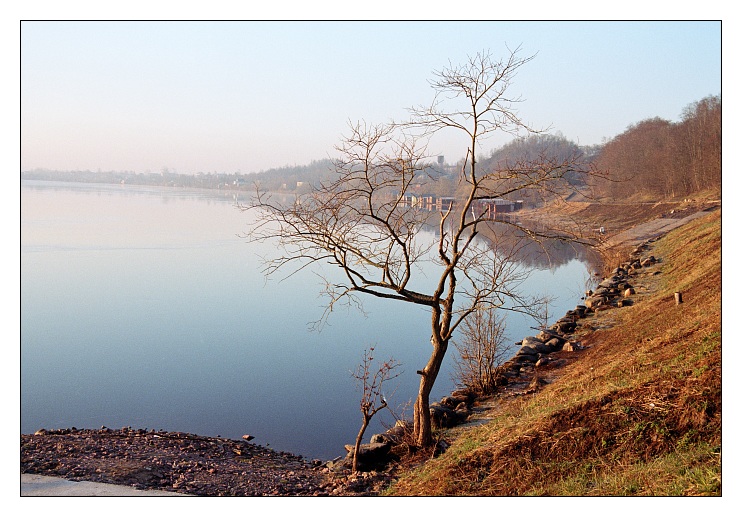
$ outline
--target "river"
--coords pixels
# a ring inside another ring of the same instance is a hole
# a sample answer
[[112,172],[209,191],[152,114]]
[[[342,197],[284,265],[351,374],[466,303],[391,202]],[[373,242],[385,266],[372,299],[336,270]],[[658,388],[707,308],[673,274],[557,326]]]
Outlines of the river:
[[[118,428],[126,426],[237,438],[250,433],[258,444],[314,458],[329,459],[344,454],[343,445],[353,442],[362,420],[358,406],[361,394],[350,372],[361,362],[363,349],[374,346],[377,359],[393,358],[401,363],[402,376],[390,382],[386,395],[398,415],[409,416],[419,380],[415,372],[426,363],[429,353],[429,311],[414,305],[373,299],[365,300],[366,314],[344,309],[332,313],[320,332],[309,328],[323,313],[319,279],[310,269],[288,278],[264,278],[259,257],[275,252],[270,246],[248,243],[243,237],[250,216],[235,207],[236,192],[113,185],[22,181],[21,190],[21,433],[31,433],[40,428]],[[555,295],[549,310],[555,320],[578,303],[589,277],[587,262],[570,250],[548,267],[536,260],[525,290]],[[452,348],[445,362],[430,400],[445,396],[454,389]],[[512,343],[532,333],[534,322],[510,316],[507,333]],[[394,421],[391,412],[378,414],[365,438]]]

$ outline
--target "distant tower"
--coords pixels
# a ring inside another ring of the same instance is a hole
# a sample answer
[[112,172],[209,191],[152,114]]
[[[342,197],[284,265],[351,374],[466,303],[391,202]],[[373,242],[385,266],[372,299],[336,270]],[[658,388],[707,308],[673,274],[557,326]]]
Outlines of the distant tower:
[[439,166],[443,166],[444,164],[444,157],[443,155],[439,155],[437,158],[437,161]]

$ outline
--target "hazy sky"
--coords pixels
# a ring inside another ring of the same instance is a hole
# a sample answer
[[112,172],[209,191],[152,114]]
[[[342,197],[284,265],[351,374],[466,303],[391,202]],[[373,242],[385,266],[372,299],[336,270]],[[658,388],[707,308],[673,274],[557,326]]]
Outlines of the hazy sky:
[[[182,172],[253,172],[273,167],[306,163],[331,156],[350,119],[380,122],[406,117],[406,108],[431,102],[433,92],[428,83],[433,71],[487,49],[497,58],[506,56],[508,48],[522,47],[522,55],[538,55],[518,73],[511,90],[526,100],[518,106],[521,117],[537,127],[550,127],[581,144],[595,144],[624,132],[628,125],[656,116],[675,121],[685,106],[706,96],[721,94],[721,22],[138,22],[22,22],[21,27],[21,168],[159,171],[165,167]],[[454,138],[438,138],[429,149],[452,162],[464,156],[467,144]],[[490,146],[501,146],[507,139],[491,140]]]

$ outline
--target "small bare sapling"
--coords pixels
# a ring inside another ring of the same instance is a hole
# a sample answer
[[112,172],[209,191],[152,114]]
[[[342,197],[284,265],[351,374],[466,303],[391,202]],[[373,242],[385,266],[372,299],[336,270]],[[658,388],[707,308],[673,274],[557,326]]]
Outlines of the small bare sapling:
[[385,361],[374,371],[373,357],[374,347],[364,350],[362,362],[353,373],[353,377],[357,380],[358,385],[362,390],[362,397],[360,401],[360,410],[362,414],[362,423],[355,442],[352,471],[357,473],[361,443],[365,432],[374,416],[389,404],[382,391],[384,383],[399,376],[401,372],[394,371],[402,364],[392,359]]

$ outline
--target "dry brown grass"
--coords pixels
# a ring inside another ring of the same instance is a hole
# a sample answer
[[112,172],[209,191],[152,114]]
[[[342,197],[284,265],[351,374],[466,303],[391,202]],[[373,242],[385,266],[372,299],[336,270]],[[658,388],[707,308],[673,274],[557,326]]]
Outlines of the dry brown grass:
[[[401,477],[388,493],[399,495],[719,495],[721,491],[721,217],[719,212],[686,225],[657,242],[650,252],[663,260],[635,281],[640,285],[640,301],[633,306],[609,311],[584,321],[599,330],[583,334],[583,342],[588,348],[577,361],[564,368],[557,380],[532,395],[503,400],[490,423],[473,429],[456,431],[449,437],[455,443],[444,455]],[[676,305],[672,293],[682,290],[684,303]]]

